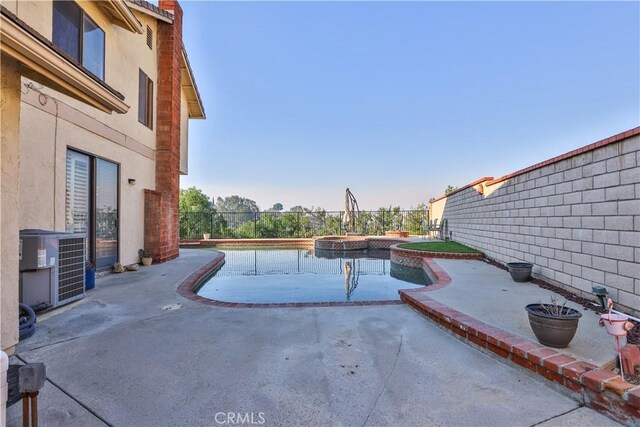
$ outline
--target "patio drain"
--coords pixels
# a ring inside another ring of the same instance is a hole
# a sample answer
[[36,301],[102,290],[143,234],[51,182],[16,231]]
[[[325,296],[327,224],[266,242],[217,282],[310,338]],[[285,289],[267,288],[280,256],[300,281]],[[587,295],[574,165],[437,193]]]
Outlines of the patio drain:
[[166,305],[162,307],[161,306],[161,311],[172,311],[177,310],[183,307],[184,306],[180,303],[175,303],[173,304]]

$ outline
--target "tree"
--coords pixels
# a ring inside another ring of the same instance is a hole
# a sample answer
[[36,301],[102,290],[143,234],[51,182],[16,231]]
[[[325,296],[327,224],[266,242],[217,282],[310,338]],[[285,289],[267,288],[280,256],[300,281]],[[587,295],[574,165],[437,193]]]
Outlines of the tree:
[[424,203],[420,203],[415,209],[412,208],[407,214],[406,229],[409,233],[414,235],[423,234],[428,220],[428,208]]
[[215,237],[221,237],[226,226],[226,221],[217,212],[210,197],[195,187],[191,187],[187,189],[181,189],[179,193],[179,216],[180,238],[202,238],[203,234],[208,233]]
[[221,212],[259,212],[259,208],[256,203],[256,202],[250,199],[238,196],[239,195],[233,195],[228,197],[223,198],[219,197],[216,200],[216,208]]
[[280,203],[275,203],[270,210],[272,211],[279,212],[283,210],[284,208],[282,204]]
[[202,191],[195,187],[191,187],[187,189],[180,189],[179,196],[179,212],[211,212],[213,209],[213,203],[209,196],[203,193]]
[[225,198],[218,197],[216,201],[216,207],[220,213],[229,213],[225,217],[227,221],[234,228],[245,223],[246,222],[255,220],[259,211],[259,208],[255,201],[237,195],[233,195]]
[[384,235],[385,231],[391,230],[391,222],[392,218],[391,207],[388,209],[381,207],[374,213],[373,221],[375,226],[375,233],[379,235]]
[[445,195],[447,195],[457,190],[458,188],[451,185],[448,185],[444,192]]
[[328,235],[335,235],[340,234],[342,222],[340,215],[336,213],[330,214],[323,208],[312,208],[307,210],[309,221],[309,227],[312,231],[312,233],[319,236]]

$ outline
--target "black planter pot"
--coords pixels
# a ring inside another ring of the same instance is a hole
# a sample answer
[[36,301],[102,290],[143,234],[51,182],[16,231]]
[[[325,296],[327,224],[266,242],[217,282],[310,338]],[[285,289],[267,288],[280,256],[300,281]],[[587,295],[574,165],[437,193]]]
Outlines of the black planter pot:
[[548,313],[544,307],[551,308],[551,304],[529,304],[525,308],[528,313],[529,320],[532,330],[540,343],[547,346],[557,348],[566,348],[575,335],[578,325],[579,319],[583,316],[580,312],[574,309],[567,307],[563,307],[560,315],[553,315]]
[[508,270],[512,278],[516,282],[528,282],[531,278],[531,271],[534,264],[523,262],[514,262],[507,264]]

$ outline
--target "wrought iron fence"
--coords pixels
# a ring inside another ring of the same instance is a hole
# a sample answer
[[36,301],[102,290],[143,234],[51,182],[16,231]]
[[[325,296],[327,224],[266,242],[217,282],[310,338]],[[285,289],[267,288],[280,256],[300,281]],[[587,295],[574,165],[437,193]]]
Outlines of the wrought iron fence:
[[293,274],[344,274],[344,266],[346,262],[350,262],[354,274],[363,275],[386,275],[390,269],[390,259],[375,259],[370,257],[362,258],[348,256],[330,259],[314,256],[312,251],[300,249],[276,250],[262,249],[258,250],[236,249],[222,249],[225,253],[225,268],[219,271],[215,276],[268,275]]
[[[299,212],[180,212],[179,226],[181,239],[199,239],[208,234],[213,238],[307,238],[315,236],[346,234],[342,223],[343,211],[301,211]],[[407,232],[414,235],[420,235],[424,234],[428,219],[427,210],[408,210],[380,209],[375,211],[360,211],[356,223],[356,232],[366,235],[383,235],[388,231],[396,230]]]

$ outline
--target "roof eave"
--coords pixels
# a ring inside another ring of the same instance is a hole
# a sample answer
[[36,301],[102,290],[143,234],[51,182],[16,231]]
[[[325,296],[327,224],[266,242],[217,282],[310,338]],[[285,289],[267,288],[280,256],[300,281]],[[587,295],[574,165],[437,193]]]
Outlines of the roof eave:
[[205,119],[206,117],[203,105],[188,58],[186,51],[183,45],[182,54],[182,65],[181,63],[182,71],[182,88],[185,93],[187,100],[189,116],[190,119]]
[[143,34],[143,27],[142,25],[133,14],[125,0],[101,0],[100,4],[114,20],[116,24],[128,30],[139,34]]
[[174,23],[173,22],[172,14],[167,11],[162,11],[162,13],[157,12],[148,7],[145,7],[137,3],[132,0],[127,0],[127,6],[131,9],[146,15],[163,22],[170,24]]

